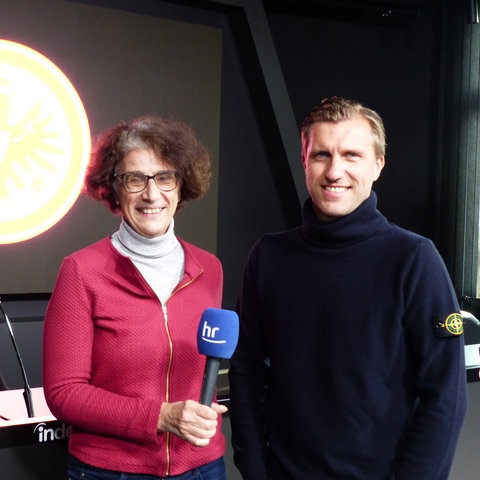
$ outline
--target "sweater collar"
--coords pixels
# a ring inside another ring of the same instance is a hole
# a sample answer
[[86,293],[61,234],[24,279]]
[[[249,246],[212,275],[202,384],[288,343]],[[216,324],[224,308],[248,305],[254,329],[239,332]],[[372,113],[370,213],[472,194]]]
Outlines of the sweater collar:
[[387,222],[385,218],[377,209],[377,199],[376,194],[372,191],[370,197],[363,202],[358,208],[351,213],[345,216],[329,222],[321,222],[315,214],[311,198],[307,199],[303,207],[302,214],[303,221],[302,232],[307,239],[321,246],[334,248],[346,246],[363,240],[373,235],[386,226]]
[[136,256],[141,257],[158,258],[166,255],[172,251],[176,244],[177,240],[174,234],[174,220],[172,219],[169,227],[166,233],[160,236],[149,238],[143,236],[134,231],[122,217],[122,221],[118,231],[114,235],[125,251]]

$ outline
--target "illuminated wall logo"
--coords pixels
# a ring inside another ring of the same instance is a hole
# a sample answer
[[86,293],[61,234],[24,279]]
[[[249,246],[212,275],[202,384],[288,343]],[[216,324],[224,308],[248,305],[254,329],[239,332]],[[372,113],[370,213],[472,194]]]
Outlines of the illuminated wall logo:
[[0,40],[0,244],[16,243],[36,236],[53,226],[69,211],[80,193],[90,152],[90,134],[88,120],[80,98],[67,77],[47,58],[30,48],[10,41]]

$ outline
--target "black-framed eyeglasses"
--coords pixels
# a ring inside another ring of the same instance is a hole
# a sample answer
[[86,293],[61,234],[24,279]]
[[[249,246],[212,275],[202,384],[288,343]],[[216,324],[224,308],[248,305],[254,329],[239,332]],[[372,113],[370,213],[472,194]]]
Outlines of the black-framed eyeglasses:
[[126,190],[131,193],[137,193],[141,192],[147,188],[149,180],[153,179],[155,184],[159,190],[166,192],[173,190],[178,186],[179,180],[178,172],[174,171],[160,171],[153,175],[147,175],[141,172],[128,172],[121,174],[116,174],[115,177],[119,178]]

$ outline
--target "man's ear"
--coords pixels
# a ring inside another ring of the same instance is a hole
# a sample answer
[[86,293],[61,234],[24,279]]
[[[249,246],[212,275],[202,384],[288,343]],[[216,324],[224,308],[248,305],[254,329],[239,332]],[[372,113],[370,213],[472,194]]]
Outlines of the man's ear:
[[304,142],[302,142],[301,149],[301,156],[303,168],[305,169],[306,165],[306,149],[308,148],[307,145],[306,146]]
[[382,155],[376,159],[375,166],[374,181],[376,181],[380,176],[381,172],[383,169],[385,165],[385,156]]

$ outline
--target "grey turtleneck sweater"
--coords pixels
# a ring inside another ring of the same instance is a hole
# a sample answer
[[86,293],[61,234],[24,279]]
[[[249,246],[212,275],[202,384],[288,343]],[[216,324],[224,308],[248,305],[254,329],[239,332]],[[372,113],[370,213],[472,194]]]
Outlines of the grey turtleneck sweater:
[[152,238],[144,237],[135,232],[123,218],[119,230],[112,235],[112,244],[120,253],[130,258],[160,300],[163,305],[182,278],[184,271],[184,251],[174,232],[174,222],[173,217],[166,234]]

